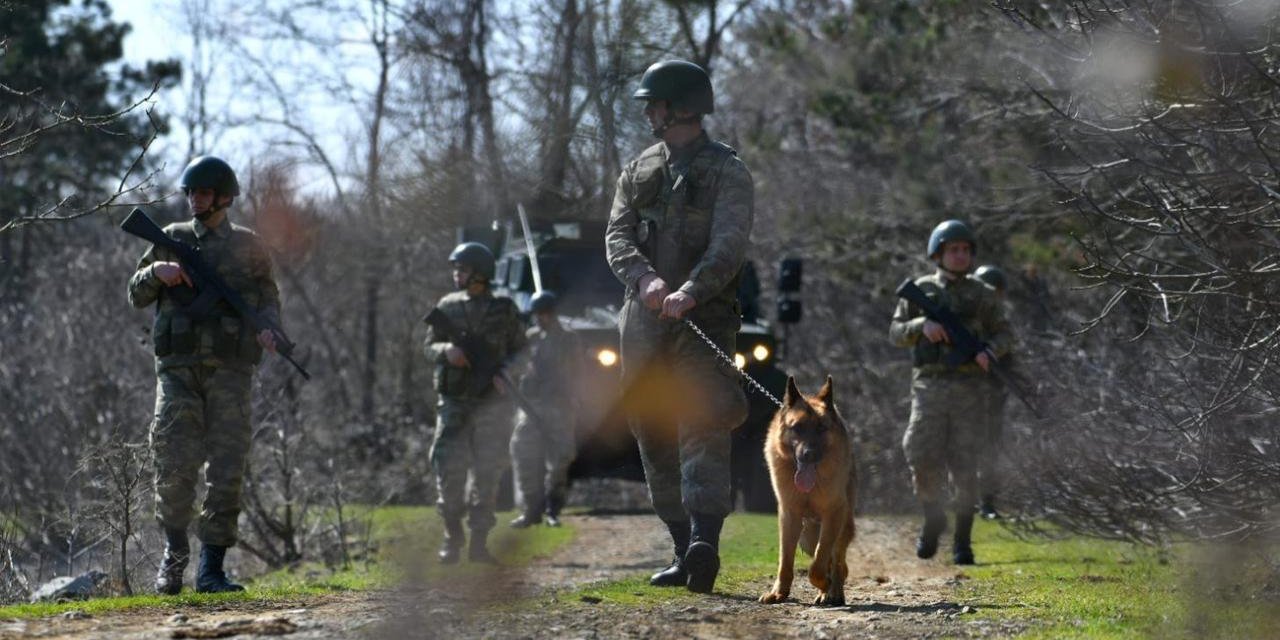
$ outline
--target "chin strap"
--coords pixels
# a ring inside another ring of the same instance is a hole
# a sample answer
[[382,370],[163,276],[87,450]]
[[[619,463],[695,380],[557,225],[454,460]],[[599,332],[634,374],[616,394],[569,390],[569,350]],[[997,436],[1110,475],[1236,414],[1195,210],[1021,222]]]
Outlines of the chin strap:
[[229,200],[224,204],[219,206],[220,195],[215,190],[214,203],[209,209],[202,212],[197,213],[193,216],[202,223],[208,221],[208,219],[218,212],[228,209],[234,200],[234,197]]
[[661,138],[663,134],[673,126],[693,124],[700,122],[701,116],[697,114],[682,118],[677,118],[670,111],[660,126],[652,130],[654,138]]

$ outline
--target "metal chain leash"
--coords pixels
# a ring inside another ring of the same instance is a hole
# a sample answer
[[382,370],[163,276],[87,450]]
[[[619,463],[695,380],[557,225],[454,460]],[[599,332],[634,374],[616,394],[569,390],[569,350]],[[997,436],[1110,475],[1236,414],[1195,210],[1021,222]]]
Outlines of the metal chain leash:
[[718,359],[726,363],[736,371],[748,385],[770,400],[779,409],[784,408],[782,402],[742,369],[738,368],[735,361],[729,356],[696,325],[690,320],[686,318],[682,322],[703,340],[706,345],[715,353]]

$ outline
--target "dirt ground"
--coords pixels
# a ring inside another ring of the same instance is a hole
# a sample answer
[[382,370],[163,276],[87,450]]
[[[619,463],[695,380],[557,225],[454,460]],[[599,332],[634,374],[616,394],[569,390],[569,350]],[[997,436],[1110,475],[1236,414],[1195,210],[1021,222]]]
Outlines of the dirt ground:
[[127,612],[91,617],[73,612],[59,617],[28,621],[0,621],[0,638],[112,639],[151,640],[162,638],[261,638],[286,636],[292,639],[363,638],[723,638],[759,637],[828,639],[843,638],[1009,637],[1023,630],[1014,624],[994,625],[969,614],[984,604],[958,600],[957,588],[967,577],[944,560],[918,561],[912,553],[910,524],[899,520],[860,518],[859,535],[851,550],[846,606],[826,608],[807,605],[817,592],[798,574],[791,602],[770,606],[756,604],[755,599],[772,581],[765,576],[738,591],[721,589],[704,599],[660,605],[626,606],[604,602],[530,609],[503,605],[516,599],[565,591],[591,583],[645,574],[669,561],[670,549],[658,519],[645,515],[569,516],[579,533],[574,542],[529,568],[407,586],[392,592],[334,594],[284,603],[234,603],[210,611],[181,608]]

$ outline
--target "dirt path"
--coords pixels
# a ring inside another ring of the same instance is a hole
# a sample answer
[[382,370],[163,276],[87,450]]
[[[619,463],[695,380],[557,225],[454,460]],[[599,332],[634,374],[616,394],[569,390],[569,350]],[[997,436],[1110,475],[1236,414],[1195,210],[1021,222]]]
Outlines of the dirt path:
[[292,639],[351,638],[660,638],[675,637],[720,638],[763,637],[822,639],[853,636],[870,638],[993,637],[1017,634],[1017,626],[997,627],[968,615],[966,608],[982,604],[957,601],[957,587],[967,577],[943,561],[916,561],[907,542],[912,534],[909,522],[868,517],[859,521],[859,536],[851,550],[847,607],[821,608],[807,605],[816,593],[798,574],[792,602],[771,606],[758,605],[754,599],[770,585],[767,576],[738,589],[722,590],[700,601],[641,607],[599,603],[531,610],[500,606],[514,599],[568,590],[588,584],[643,574],[668,562],[670,550],[659,522],[651,516],[618,515],[569,517],[579,534],[567,548],[523,571],[505,571],[410,586],[391,592],[328,595],[283,603],[234,603],[213,611],[182,608],[128,612],[92,617],[70,616],[22,622],[0,620],[0,638],[51,638],[152,640],[162,638],[203,637],[265,638],[283,635]]

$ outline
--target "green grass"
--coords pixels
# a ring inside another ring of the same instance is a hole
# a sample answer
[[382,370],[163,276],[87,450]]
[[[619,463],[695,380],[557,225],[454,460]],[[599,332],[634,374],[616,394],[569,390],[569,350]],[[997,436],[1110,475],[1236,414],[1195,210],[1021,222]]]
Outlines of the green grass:
[[[232,602],[287,603],[332,593],[389,588],[405,580],[482,574],[487,568],[464,563],[448,568],[433,562],[442,537],[441,520],[432,507],[385,507],[366,509],[356,507],[347,514],[352,522],[369,525],[368,544],[358,541],[352,550],[355,559],[346,568],[329,568],[318,562],[306,562],[292,568],[279,570],[247,581],[248,592],[236,594],[196,594],[189,588],[177,596],[145,595],[96,599],[79,602],[27,604],[0,607],[0,619],[34,618],[57,615],[74,610],[91,614],[151,608],[170,609]],[[489,547],[505,566],[519,566],[551,553],[572,539],[575,532],[570,524],[559,528],[536,527],[518,532],[500,524],[490,535]],[[498,522],[506,523],[514,513],[498,513]],[[192,570],[188,568],[188,581],[192,580]]]
[[1032,625],[1023,638],[1272,638],[1280,624],[1276,601],[1256,597],[1266,580],[1266,551],[1238,553],[1239,548],[1184,544],[1164,551],[1130,544],[1071,537],[1023,540],[995,524],[978,523],[974,538],[980,565],[963,570],[970,578],[958,593],[960,601],[978,606],[980,617],[1025,621]]

